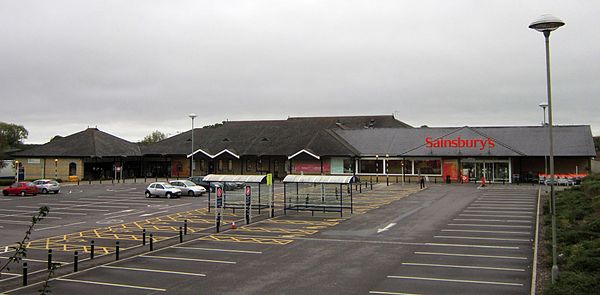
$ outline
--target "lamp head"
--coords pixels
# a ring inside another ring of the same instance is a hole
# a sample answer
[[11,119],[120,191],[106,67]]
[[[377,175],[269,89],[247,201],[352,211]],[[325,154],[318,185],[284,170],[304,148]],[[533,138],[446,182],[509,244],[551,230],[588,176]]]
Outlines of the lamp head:
[[194,113],[192,113],[187,116],[190,117],[192,120],[198,116]]
[[563,21],[556,17],[549,14],[544,14],[539,17],[530,24],[529,27],[530,28],[544,33],[553,31],[562,26],[566,24]]
[[539,104],[539,106],[545,109],[547,106],[548,108],[548,104],[545,102],[543,102]]

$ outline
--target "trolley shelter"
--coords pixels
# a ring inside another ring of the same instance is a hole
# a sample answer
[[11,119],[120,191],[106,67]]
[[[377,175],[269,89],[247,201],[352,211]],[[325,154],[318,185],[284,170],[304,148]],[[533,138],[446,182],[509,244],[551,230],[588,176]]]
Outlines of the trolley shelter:
[[284,189],[284,215],[289,210],[301,211],[322,212],[339,212],[343,217],[343,211],[348,210],[353,214],[353,192],[352,188],[353,176],[319,176],[297,175],[288,175],[283,179]]
[[[230,208],[234,210],[239,209],[244,209],[245,207],[248,187],[250,187],[251,209],[258,210],[259,215],[261,213],[261,209],[269,208],[269,198],[261,197],[261,192],[269,192],[267,185],[267,175],[231,175],[209,174],[203,178],[203,181],[219,186],[223,188],[223,201],[222,205],[224,209]],[[211,200],[211,196],[212,184],[210,189],[208,191],[208,210],[215,206]]]

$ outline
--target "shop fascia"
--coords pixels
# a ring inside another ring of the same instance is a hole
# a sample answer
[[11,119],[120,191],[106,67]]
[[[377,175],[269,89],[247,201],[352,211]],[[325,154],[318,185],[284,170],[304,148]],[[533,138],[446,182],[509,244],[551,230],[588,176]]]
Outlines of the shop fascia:
[[488,148],[495,148],[496,145],[494,139],[488,138],[464,139],[459,136],[458,137],[449,139],[428,137],[425,139],[426,147],[429,148],[478,148],[479,150],[483,150],[487,147]]

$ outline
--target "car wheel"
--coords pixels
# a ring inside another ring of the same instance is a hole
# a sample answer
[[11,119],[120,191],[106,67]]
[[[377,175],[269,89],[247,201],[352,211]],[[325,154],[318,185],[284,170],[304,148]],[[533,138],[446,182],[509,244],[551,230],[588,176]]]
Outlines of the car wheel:
[[42,190],[43,195],[44,194],[48,194],[48,190],[45,188],[43,189]]
[[189,196],[194,197],[195,196],[194,192],[190,190],[188,193]]
[[9,195],[8,191],[3,191],[3,194],[4,196],[8,196]]
[[172,198],[172,194],[168,192],[167,194],[166,192],[166,196],[169,200],[170,199]]
[[151,198],[152,194],[151,196],[151,193],[148,191],[145,192],[145,197],[147,198]]
[[26,196],[26,192],[25,191],[21,191],[20,193],[20,197],[21,195],[22,197]]
[[58,194],[59,192],[59,190],[57,190],[53,192],[55,193],[53,194]]

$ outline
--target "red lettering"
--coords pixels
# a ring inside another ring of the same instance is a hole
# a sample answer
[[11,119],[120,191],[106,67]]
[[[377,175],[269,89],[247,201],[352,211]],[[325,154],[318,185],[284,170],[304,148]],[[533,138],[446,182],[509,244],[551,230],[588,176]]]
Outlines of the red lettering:
[[487,147],[488,148],[495,148],[496,145],[494,140],[490,138],[482,139],[463,139],[459,136],[454,139],[448,139],[440,138],[434,139],[431,137],[425,137],[426,148],[478,148],[479,150],[483,150]]
[[432,146],[432,144],[431,137],[427,137],[425,140],[426,142],[426,146],[429,148],[433,147]]
[[495,148],[495,143],[493,139],[489,138],[488,137],[488,142],[489,148]]

